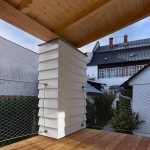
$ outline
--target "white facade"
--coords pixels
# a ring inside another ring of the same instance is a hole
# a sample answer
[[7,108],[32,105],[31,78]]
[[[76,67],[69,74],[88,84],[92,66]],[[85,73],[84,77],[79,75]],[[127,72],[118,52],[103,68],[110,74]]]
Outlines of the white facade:
[[129,84],[133,86],[133,112],[135,112],[139,113],[140,118],[143,122],[144,121],[139,127],[136,131],[135,129],[135,134],[145,135],[146,136],[150,136],[150,66],[149,66],[142,71],[129,82]]
[[98,77],[98,66],[88,66],[87,69],[87,75],[88,77],[97,79]]
[[50,137],[58,139],[83,128],[85,128],[85,122],[86,118],[85,113],[86,113],[85,104],[86,95],[82,87],[82,86],[86,85],[87,80],[86,73],[86,56],[80,52],[76,49],[61,40],[57,39],[45,44],[40,46],[39,65],[39,82],[48,84],[46,86],[42,85],[39,85],[39,100],[40,98],[39,105],[39,134]]
[[107,68],[99,69],[98,71],[98,66],[88,66],[87,69],[87,74],[89,78],[95,78],[95,81],[101,83],[106,84],[108,88],[111,86],[117,85],[121,85],[122,84],[126,81],[133,75],[145,66],[143,65],[136,65],[134,66],[125,66],[121,67]]
[[123,77],[119,77],[105,78],[98,78],[98,66],[88,66],[87,69],[87,74],[88,78],[95,78],[95,81],[101,83],[108,85],[105,87],[108,88],[111,86],[116,85],[120,85],[126,81],[131,77],[129,76]]
[[37,96],[38,94],[38,54],[20,46],[16,44],[1,37],[0,38],[0,95],[13,95],[18,96],[16,95],[31,96]]

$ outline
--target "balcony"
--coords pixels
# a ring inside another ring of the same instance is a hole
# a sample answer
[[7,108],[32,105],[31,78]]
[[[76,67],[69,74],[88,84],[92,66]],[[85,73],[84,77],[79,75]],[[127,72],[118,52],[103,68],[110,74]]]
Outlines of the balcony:
[[109,132],[99,130],[91,129],[86,128],[79,131],[70,135],[65,137],[58,140],[42,136],[39,135],[10,145],[1,148],[1,150],[30,150],[78,150],[88,150],[86,149],[95,150],[144,150],[149,150],[150,148],[150,139],[149,137],[145,137],[132,135],[119,133]]

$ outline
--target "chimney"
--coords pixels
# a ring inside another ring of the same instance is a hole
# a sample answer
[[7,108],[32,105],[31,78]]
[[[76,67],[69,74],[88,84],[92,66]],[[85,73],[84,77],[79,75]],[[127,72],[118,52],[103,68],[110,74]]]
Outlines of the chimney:
[[127,44],[128,42],[128,35],[126,33],[124,36],[124,44]]
[[112,48],[113,46],[113,38],[109,38],[109,48]]

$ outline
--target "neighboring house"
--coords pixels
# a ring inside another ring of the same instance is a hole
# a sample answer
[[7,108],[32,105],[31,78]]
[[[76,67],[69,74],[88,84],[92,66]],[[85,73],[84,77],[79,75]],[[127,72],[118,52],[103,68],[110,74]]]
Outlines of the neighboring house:
[[139,113],[140,119],[144,122],[139,125],[139,128],[134,132],[137,134],[143,135],[150,136],[150,64],[149,64],[142,69],[136,74],[129,79],[125,84],[128,84],[133,87],[132,105],[132,109],[134,113],[135,112]]
[[93,81],[88,80],[87,83],[87,85],[85,89],[87,94],[87,100],[92,104],[96,103],[94,101],[94,97],[97,96],[98,96],[104,92],[101,91],[102,85],[99,83],[97,83]]
[[37,96],[38,94],[38,68],[38,54],[23,47],[16,44],[1,37],[0,38],[0,95],[14,95],[33,96]]
[[104,85],[98,82],[91,80],[87,80],[87,84],[89,84],[95,88],[100,91],[103,91],[103,87]]
[[124,43],[114,44],[113,42],[113,38],[109,38],[109,45],[104,46],[100,46],[100,42],[97,42],[91,54],[90,53],[86,54],[89,56],[88,59],[88,63],[87,72],[88,78],[92,79],[98,82],[108,85],[104,88],[108,89],[112,86],[120,85],[130,78],[132,76],[141,69],[149,62],[150,58],[150,39],[145,39],[134,41],[129,41],[128,43],[128,37],[126,34],[124,37]]
[[[97,110],[96,103],[97,97],[100,97],[100,94],[104,93],[101,90],[101,84],[99,83],[97,83],[93,81],[88,80],[87,83],[87,85],[85,89],[87,94],[86,105],[86,113],[87,111],[86,116],[87,120],[86,122],[87,126],[91,127],[95,126],[95,125],[97,121],[97,114],[96,116]],[[98,100],[100,100],[99,98]]]
[[88,83],[87,82],[86,90],[87,94],[94,93],[94,94],[98,94],[103,93],[97,89]]

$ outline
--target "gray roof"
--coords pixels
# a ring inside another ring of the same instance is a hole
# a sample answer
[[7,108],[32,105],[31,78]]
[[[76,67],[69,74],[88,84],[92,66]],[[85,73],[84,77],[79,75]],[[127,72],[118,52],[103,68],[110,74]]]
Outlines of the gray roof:
[[103,93],[88,83],[87,84],[86,88],[85,88],[87,93],[100,93],[98,94]]
[[149,39],[145,39],[141,40],[128,42],[127,44],[122,43],[115,45],[114,44],[112,48],[109,48],[108,44],[107,46],[103,46],[99,47],[93,52],[93,56],[88,66],[96,65],[109,64],[120,63],[125,62],[129,62],[145,60],[150,60],[150,37]]

